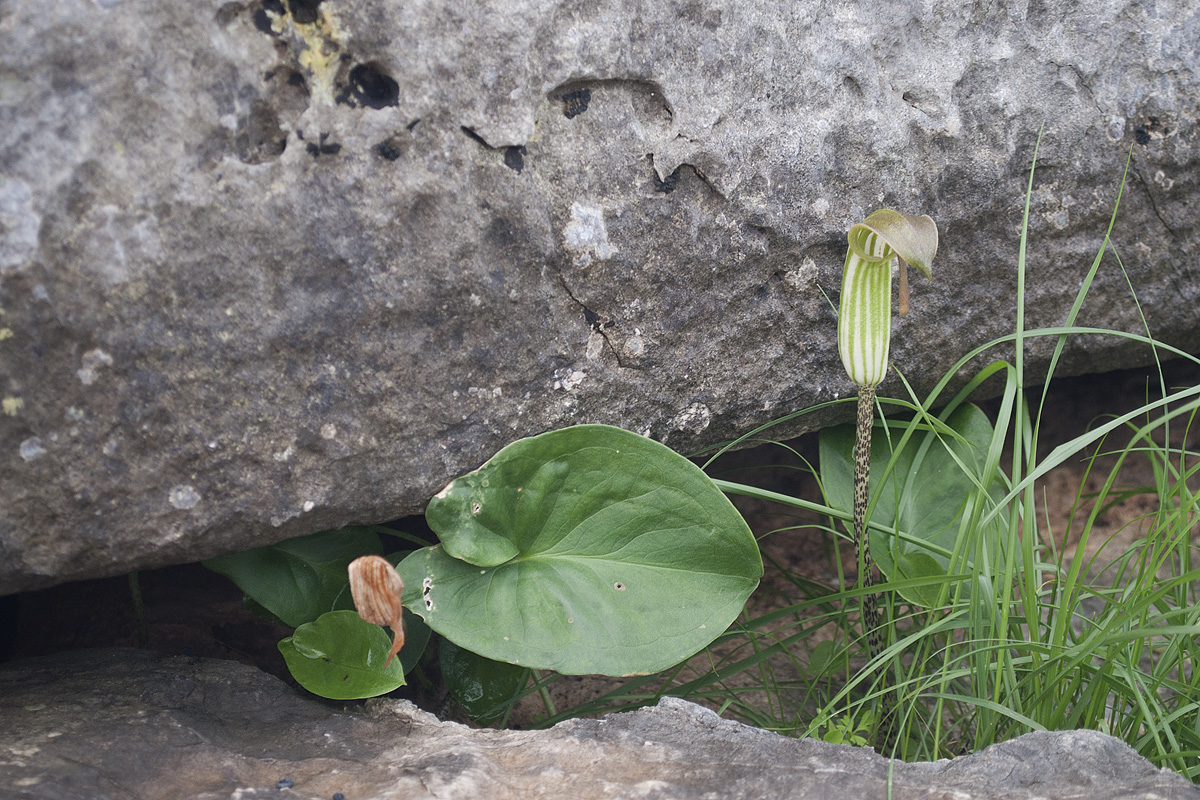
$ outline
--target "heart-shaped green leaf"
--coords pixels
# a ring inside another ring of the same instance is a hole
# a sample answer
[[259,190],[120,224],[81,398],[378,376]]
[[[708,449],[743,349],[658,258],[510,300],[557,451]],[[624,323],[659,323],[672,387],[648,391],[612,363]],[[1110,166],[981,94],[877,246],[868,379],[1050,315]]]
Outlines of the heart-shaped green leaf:
[[[922,440],[935,435],[931,432],[914,436],[896,458],[895,466],[885,482],[880,480],[892,455],[892,442],[898,441],[909,423],[886,420],[877,427],[872,438],[870,496],[874,504],[871,525],[902,532],[907,536],[895,536],[873,528],[870,532],[870,552],[884,575],[893,580],[946,576],[960,528],[960,519],[978,492],[976,482],[981,472],[993,432],[992,424],[978,407],[968,404],[955,409],[946,423],[961,439],[945,433],[922,451]],[[844,425],[822,430],[819,439],[820,469],[827,501],[831,507],[848,511],[852,506],[854,425]],[[937,587],[931,584],[900,589],[900,594],[911,603],[928,607],[935,601]],[[969,566],[973,550],[966,549],[959,571]],[[998,499],[1002,494],[998,485],[993,487],[992,496]],[[972,472],[966,473],[954,457]],[[888,425],[888,436],[881,428]]]
[[322,697],[341,700],[371,697],[387,693],[405,684],[404,668],[400,657],[385,667],[392,640],[382,627],[365,622],[353,611],[335,611],[321,615],[316,621],[299,626],[293,635],[280,641],[278,646],[294,678],[307,690]]
[[492,660],[572,674],[624,675],[654,672],[672,666],[706,646],[732,623],[762,576],[762,560],[750,529],[728,500],[696,465],[657,442],[611,426],[583,425],[532,437],[506,447],[480,469],[454,481],[431,502],[426,517],[443,544],[413,553],[397,567],[405,583],[404,604],[419,613],[434,630],[456,644]]
[[203,562],[204,566],[230,578],[246,595],[289,626],[296,627],[315,620],[327,611],[353,608],[348,586],[347,565],[361,555],[381,552],[379,536],[371,529],[351,527],[292,539],[273,545],[209,559]]

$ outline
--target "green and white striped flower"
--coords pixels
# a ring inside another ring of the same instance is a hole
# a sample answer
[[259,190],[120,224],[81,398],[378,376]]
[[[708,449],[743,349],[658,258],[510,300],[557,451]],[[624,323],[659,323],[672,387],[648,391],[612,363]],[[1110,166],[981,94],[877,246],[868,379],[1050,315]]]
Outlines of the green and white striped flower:
[[[915,217],[883,208],[849,230],[837,329],[839,350],[846,371],[859,390],[854,458],[852,527],[857,557],[859,582],[865,589],[876,585],[876,565],[871,557],[866,514],[869,504],[870,450],[876,388],[886,375],[891,329],[892,260],[899,259],[899,310],[903,315],[908,309],[907,266],[912,265],[928,277],[939,239],[935,222],[928,216]],[[883,652],[891,631],[879,592],[866,592],[861,597],[863,625],[870,657],[875,661]],[[888,693],[880,691],[882,727],[876,732],[885,742],[896,702]],[[887,672],[880,677],[880,689],[887,686]]]
[[912,216],[888,209],[880,209],[850,229],[839,310],[838,335],[839,351],[845,368],[852,381],[859,387],[876,387],[886,374],[891,330],[891,291],[893,259],[899,259],[899,312],[904,315],[908,309],[907,266],[912,265],[930,279],[932,262],[939,241],[936,225],[929,216]]

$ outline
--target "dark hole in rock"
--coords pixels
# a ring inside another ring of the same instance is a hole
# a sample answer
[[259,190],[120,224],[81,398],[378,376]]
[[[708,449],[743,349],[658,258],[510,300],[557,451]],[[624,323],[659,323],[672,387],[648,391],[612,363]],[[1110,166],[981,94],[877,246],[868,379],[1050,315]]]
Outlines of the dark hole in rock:
[[286,10],[282,1],[283,0],[263,0],[262,5],[262,10],[273,13],[281,16],[286,14]]
[[306,146],[306,151],[315,157],[323,155],[331,155],[339,153],[341,149],[341,143],[327,143],[328,133],[320,133],[318,144],[309,142]]
[[583,309],[586,323],[591,330],[597,332],[603,332],[606,327],[616,327],[613,323],[613,318],[600,314],[585,306]]
[[353,68],[350,73],[350,85],[355,100],[361,104],[377,109],[398,105],[399,88],[397,82],[373,64],[362,64]]
[[562,94],[562,100],[564,104],[564,115],[569,119],[584,113],[587,110],[591,97],[590,89],[585,88]]
[[504,160],[505,165],[519,173],[524,169],[524,157],[527,153],[525,146],[510,146],[505,149]]
[[[227,578],[196,563],[141,570],[139,583],[148,625],[148,648],[161,653],[228,659],[251,665],[290,682],[290,675],[276,642],[292,634],[293,629],[265,616],[255,604],[246,604],[241,591]],[[127,575],[59,584],[49,588],[0,597],[0,662],[83,648],[138,647],[138,625]],[[385,522],[381,527],[404,533],[404,539],[386,535],[381,538],[386,552],[393,553],[414,548],[409,537],[433,545],[438,539],[422,515]],[[415,687],[403,688],[398,694],[418,699]],[[433,700],[426,699],[425,707],[435,707]]]
[[11,660],[17,635],[17,623],[18,601],[17,595],[8,595],[0,598],[0,662]]
[[394,161],[400,158],[404,151],[400,141],[395,136],[378,143],[375,148],[375,152],[381,157],[390,161]]
[[252,16],[253,23],[256,29],[263,33],[270,35],[276,35],[272,27],[271,19],[264,8],[260,8],[255,10]]
[[311,144],[307,146],[306,150],[315,157],[318,156],[330,156],[335,155],[342,151],[342,145],[336,144]]
[[486,148],[491,149],[491,147],[484,138],[477,133],[472,128],[465,126],[460,126],[463,133],[476,142]]
[[1151,138],[1145,128],[1137,128],[1135,132],[1135,138],[1138,144],[1145,145],[1149,143]]
[[319,17],[319,13],[318,8],[322,0],[288,0],[288,5],[291,15],[295,22],[302,24],[312,24],[318,21]]
[[680,167],[676,167],[676,169],[665,178],[661,180],[658,177],[657,172],[652,171],[652,175],[655,191],[663,193],[670,193],[676,189],[680,178]]
[[1163,121],[1159,116],[1147,116],[1146,130],[1150,132],[1156,132],[1165,135],[1169,134],[1171,130]]

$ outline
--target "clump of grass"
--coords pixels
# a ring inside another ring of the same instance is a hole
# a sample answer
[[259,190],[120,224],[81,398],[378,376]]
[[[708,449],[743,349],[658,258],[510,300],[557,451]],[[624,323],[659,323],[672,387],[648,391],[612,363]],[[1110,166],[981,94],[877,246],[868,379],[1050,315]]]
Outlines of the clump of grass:
[[[1113,416],[1039,458],[1038,441],[1051,381],[1068,336],[1116,336],[1144,344],[1153,355],[1200,360],[1144,335],[1077,326],[1078,313],[1107,252],[1125,272],[1109,241],[1116,208],[1104,240],[1061,327],[1025,330],[1024,303],[1031,169],[1017,263],[1018,292],[1014,332],[967,353],[924,399],[905,382],[909,397],[879,403],[909,414],[907,421],[888,423],[897,446],[946,446],[948,438],[938,424],[989,380],[1002,382],[990,446],[969,470],[975,496],[964,498],[962,527],[946,574],[855,589],[842,573],[838,548],[847,544],[848,509],[719,480],[726,492],[778,503],[808,516],[803,524],[822,529],[832,543],[838,581],[829,587],[776,566],[787,584],[787,599],[768,612],[744,618],[698,656],[664,673],[631,679],[588,703],[549,714],[540,724],[549,725],[568,717],[637,708],[668,694],[702,701],[735,718],[782,732],[860,744],[874,740],[883,692],[893,692],[898,712],[889,739],[889,754],[907,760],[930,760],[958,755],[1034,730],[1097,729],[1119,737],[1154,763],[1200,781],[1200,646],[1199,567],[1193,565],[1193,537],[1200,514],[1200,455],[1186,447],[1200,404],[1200,387],[1169,388],[1159,364],[1156,396],[1134,412]],[[1068,460],[1080,460],[1101,479],[1099,490],[1078,493],[1068,530],[1054,531],[1038,513],[1037,481]],[[1134,540],[1115,552],[1096,541],[1103,512],[1135,493],[1153,499]],[[894,637],[882,654],[870,659],[856,608],[863,592],[885,591],[893,600]],[[1055,342],[1041,394],[1026,385],[1025,347],[1034,338]],[[947,399],[945,389],[960,369],[998,352],[1013,355],[990,362],[957,394]],[[1149,463],[1152,486],[1122,486],[1122,467],[1137,458]],[[917,584],[936,592],[937,602],[925,607],[906,605],[896,592]],[[555,676],[540,676],[526,691],[543,692]],[[799,468],[820,480],[820,468],[798,456]],[[1114,448],[1107,443],[1118,430],[1128,433],[1128,442]],[[735,444],[764,440],[766,425]]]
[[[883,654],[860,670],[846,667],[839,685],[811,666],[799,680],[818,701],[817,713],[791,721],[803,734],[842,738],[846,731],[871,729],[884,676],[891,675],[902,717],[891,751],[904,759],[936,759],[975,749],[1033,730],[1096,728],[1120,737],[1152,761],[1200,780],[1200,678],[1192,668],[1200,619],[1195,595],[1200,573],[1192,564],[1192,537],[1200,508],[1196,493],[1198,456],[1185,446],[1200,403],[1200,387],[1168,388],[1159,366],[1159,398],[1130,413],[1113,418],[1038,458],[1038,440],[1049,384],[1068,336],[1119,336],[1146,344],[1157,362],[1162,353],[1200,361],[1143,335],[1096,330],[1076,325],[1078,313],[1109,246],[1108,231],[1062,327],[1026,331],[1023,304],[1029,205],[1027,198],[1018,259],[1018,301],[1014,333],[966,354],[924,400],[908,389],[912,420],[893,429],[919,443],[931,429],[990,377],[1004,380],[991,445],[971,477],[978,492],[964,503],[966,517],[948,572],[964,579],[942,578],[938,603],[929,608],[896,607],[897,637]],[[1069,459],[1084,458],[1090,472],[1103,453],[1115,462],[1095,494],[1077,497],[1076,511],[1090,505],[1090,513],[1074,515],[1069,531],[1051,531],[1036,512],[1035,482]],[[1103,548],[1088,554],[1101,512],[1134,491],[1154,497],[1141,536],[1115,556]],[[1024,353],[1027,340],[1049,336],[1056,344],[1040,399],[1026,388]],[[995,360],[948,403],[942,395],[951,376],[983,354],[1012,346],[1013,360]],[[1134,458],[1146,459],[1154,476],[1154,485],[1132,489],[1118,485],[1122,465]],[[855,642],[857,620],[846,613],[829,619],[843,641]],[[851,591],[826,593],[819,601],[837,609],[853,608]],[[1122,427],[1130,432],[1129,444],[1107,453],[1106,438]],[[811,504],[792,503],[830,518],[844,521],[846,514]],[[747,620],[746,635],[751,635],[770,620]],[[790,502],[730,484],[727,490]],[[1078,540],[1072,555],[1057,547],[1058,540]],[[1000,498],[988,490],[998,479],[1006,489]],[[999,470],[1007,446],[1011,453],[1008,472]],[[787,728],[787,720],[776,719],[772,727]]]

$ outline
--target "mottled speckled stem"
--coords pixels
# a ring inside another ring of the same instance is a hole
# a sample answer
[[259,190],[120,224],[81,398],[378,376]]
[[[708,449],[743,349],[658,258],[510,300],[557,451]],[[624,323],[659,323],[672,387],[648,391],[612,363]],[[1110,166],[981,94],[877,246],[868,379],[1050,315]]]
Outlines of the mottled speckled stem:
[[[859,388],[856,437],[853,455],[854,463],[853,526],[860,584],[864,589],[875,585],[875,563],[871,555],[866,522],[866,515],[869,499],[870,454],[875,394],[875,387],[865,386]],[[878,593],[869,593],[862,596],[862,616],[871,658],[877,657],[883,650],[884,629]]]
[[[853,525],[860,586],[865,589],[876,585],[875,569],[876,565],[871,555],[866,516],[869,500],[870,457],[873,416],[876,392],[873,386],[859,387],[856,437],[854,451]],[[862,595],[861,606],[863,623],[870,659],[876,659],[883,652],[887,637],[881,593],[874,592]],[[886,750],[891,740],[895,714],[895,701],[888,689],[887,671],[883,671],[879,678],[880,704],[880,724],[876,730],[875,745],[882,752]]]

